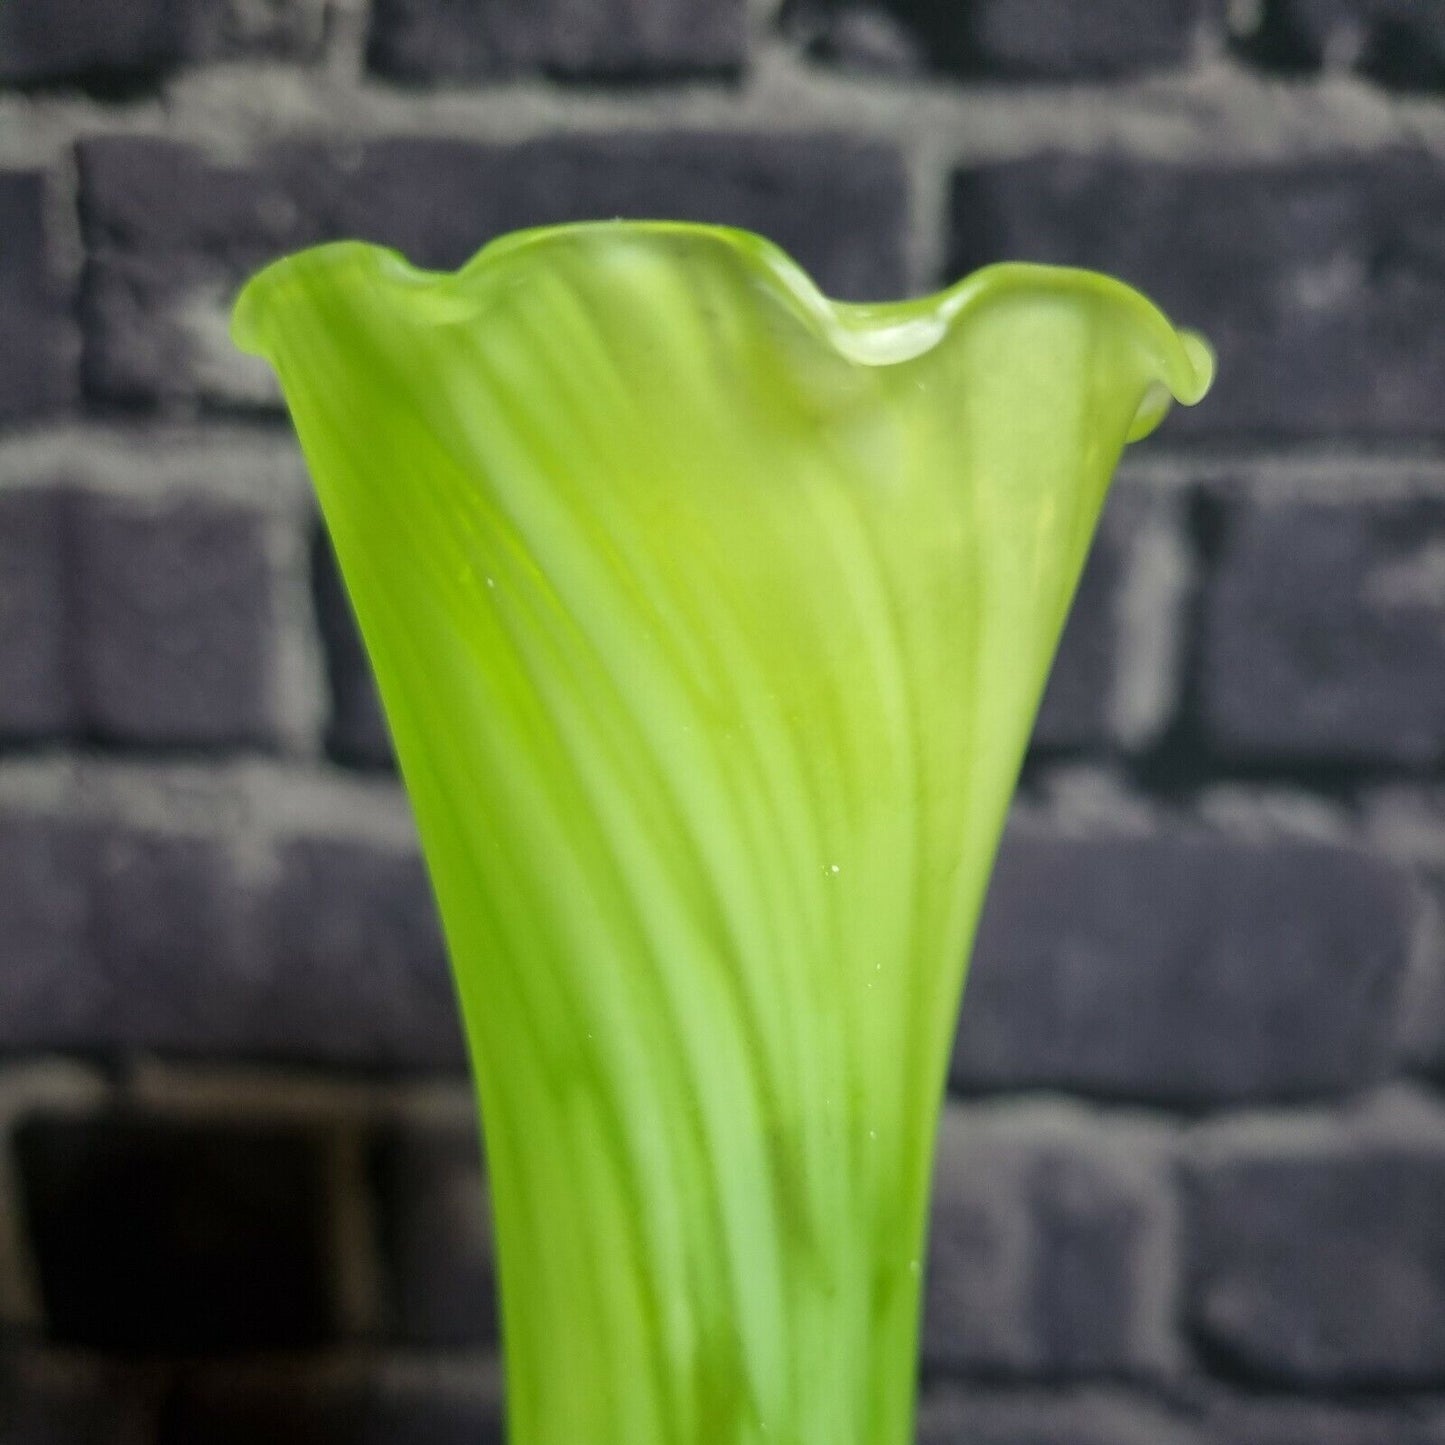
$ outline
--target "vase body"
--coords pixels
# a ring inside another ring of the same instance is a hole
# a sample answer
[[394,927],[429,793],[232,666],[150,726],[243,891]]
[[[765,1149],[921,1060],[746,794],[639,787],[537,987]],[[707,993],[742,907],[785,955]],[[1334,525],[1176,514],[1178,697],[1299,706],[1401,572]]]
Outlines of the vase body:
[[1032,718],[1110,477],[1125,442],[1208,386],[1207,352],[1126,287],[1082,273],[1000,266],[928,300],[873,307],[827,303],[788,259],[755,237],[705,227],[601,224],[505,237],[455,275],[421,275],[387,252],[348,243],[294,256],[253,280],[237,308],[236,337],[277,369],[376,674],[443,919],[479,1091],[497,1238],[510,1437],[515,1445],[901,1445],[910,1440],[932,1148],[967,951]]

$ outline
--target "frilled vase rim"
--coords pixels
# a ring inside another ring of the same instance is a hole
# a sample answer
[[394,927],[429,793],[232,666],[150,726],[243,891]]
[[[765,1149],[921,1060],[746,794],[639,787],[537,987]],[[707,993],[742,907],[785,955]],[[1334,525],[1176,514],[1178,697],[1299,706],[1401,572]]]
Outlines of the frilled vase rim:
[[264,357],[270,350],[272,320],[295,287],[358,282],[370,289],[385,285],[404,295],[412,324],[453,324],[468,319],[485,301],[489,286],[526,253],[592,240],[667,246],[726,247],[754,273],[755,280],[783,302],[821,340],[855,365],[875,367],[903,364],[925,356],[971,313],[1008,296],[1057,296],[1100,301],[1113,305],[1156,354],[1158,369],[1153,396],[1147,397],[1133,435],[1149,430],[1172,400],[1192,406],[1205,396],[1215,375],[1213,350],[1199,333],[1175,326],[1147,296],[1121,280],[1089,269],[1021,262],[994,263],[978,269],[933,294],[890,301],[853,302],[829,298],[800,264],[773,241],[745,229],[676,221],[601,220],[532,228],[504,234],[487,243],[456,271],[420,269],[395,249],[360,241],[339,241],[308,248],[271,263],[252,277],[240,291],[232,316],[232,338],[241,350]]

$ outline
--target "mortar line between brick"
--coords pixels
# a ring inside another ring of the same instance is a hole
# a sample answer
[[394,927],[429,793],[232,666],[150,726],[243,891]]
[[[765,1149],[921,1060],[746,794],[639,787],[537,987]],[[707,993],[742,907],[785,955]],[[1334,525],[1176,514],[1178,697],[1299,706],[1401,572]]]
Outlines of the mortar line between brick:
[[910,291],[921,294],[932,291],[944,276],[949,239],[946,215],[950,170],[946,154],[925,131],[918,136],[900,142],[909,189],[905,236],[907,275]]
[[400,1081],[378,1082],[365,1077],[347,1077],[294,1066],[229,1062],[190,1062],[141,1059],[132,1074],[130,1099],[150,1111],[188,1119],[239,1118],[276,1123],[289,1122],[358,1129],[401,1122],[418,1127],[475,1127],[475,1106],[469,1081],[462,1077],[414,1082]]
[[44,1319],[37,1265],[25,1226],[18,1169],[14,1155],[13,1127],[0,1125],[0,1324],[38,1333],[43,1327]]
[[1205,58],[1178,72],[1117,83],[1010,84],[851,75],[808,63],[777,37],[756,46],[741,88],[700,82],[634,95],[536,80],[491,85],[478,92],[413,91],[280,65],[232,66],[180,77],[157,98],[115,107],[76,97],[0,98],[0,163],[49,165],[78,139],[100,131],[191,138],[235,156],[240,138],[311,132],[357,141],[371,134],[483,136],[505,143],[548,134],[683,129],[798,131],[829,129],[903,143],[910,133],[926,133],[951,150],[957,163],[1024,156],[1055,148],[1079,154],[1114,149],[1143,158],[1247,162],[1337,154],[1370,155],[1399,145],[1420,145],[1445,155],[1445,111],[1431,101],[1332,76],[1286,86],[1224,58]]
[[1297,488],[1300,494],[1347,502],[1409,494],[1445,495],[1445,457],[1407,448],[1389,452],[1376,448],[1338,446],[1331,449],[1262,448],[1249,451],[1225,447],[1197,448],[1148,443],[1124,453],[1119,474],[1137,482],[1166,489],[1231,484],[1247,494]]
[[314,510],[301,454],[293,438],[281,425],[258,437],[224,421],[206,427],[194,423],[118,425],[106,422],[70,422],[0,434],[0,491],[53,484],[156,503],[193,495],[250,508],[300,526],[309,522]]
[[[160,422],[71,421],[0,434],[0,491],[50,484],[77,484],[111,494],[161,499],[195,495],[254,506],[309,535],[316,514],[299,449],[279,413],[264,426],[244,426],[238,418]],[[1445,493],[1445,441],[1388,445],[1351,438],[1297,445],[1279,442],[1181,443],[1161,436],[1124,452],[1124,474],[1152,484],[1187,486],[1219,477],[1272,484],[1277,479],[1339,478],[1360,496],[1406,483],[1432,493]],[[907,154],[913,232],[931,228],[930,213],[943,202],[942,178],[927,145],[920,144]],[[929,273],[941,253],[931,238],[920,239],[909,239],[909,277],[918,286],[930,285]]]
[[44,1327],[44,1313],[37,1265],[25,1227],[20,1176],[14,1146],[16,1125],[30,1113],[55,1112],[71,1117],[94,1113],[106,1107],[115,1093],[95,1071],[60,1059],[31,1058],[12,1064],[0,1065],[0,1321],[34,1332]]
[[1184,1124],[1180,1145],[1186,1154],[1220,1141],[1266,1141],[1275,1149],[1316,1144],[1345,1147],[1422,1144],[1445,1154],[1445,1097],[1416,1081],[1394,1078],[1354,1095],[1294,1103],[1252,1104],[1199,1117]]
[[399,779],[353,772],[325,762],[299,764],[270,755],[244,754],[125,755],[55,746],[36,753],[0,755],[0,804],[52,816],[65,816],[188,835],[222,837],[265,848],[292,837],[334,837],[407,851],[415,849],[415,830]]
[[[126,755],[56,747],[33,753],[0,754],[0,807],[177,835],[226,839],[265,866],[276,846],[297,838],[334,839],[405,852],[417,849],[415,826],[399,779],[358,772],[324,761],[296,761],[267,756]],[[1241,838],[1286,836],[1360,841],[1369,836],[1358,810],[1324,809],[1299,789],[1299,780],[1288,773],[1211,776],[1190,793],[1160,797],[1134,785],[1114,769],[1041,758],[1029,787],[1016,801],[1015,813],[1066,833],[1111,836],[1176,825],[1206,827]],[[1376,791],[1393,783],[1431,781],[1411,772],[1361,772],[1355,786]],[[1290,818],[1290,804],[1310,805],[1309,817]],[[1246,782],[1254,795],[1243,802],[1236,794]]]
[[369,0],[330,0],[326,22],[328,29],[325,71],[331,81],[353,86],[361,82],[365,73],[365,56],[370,9]]
[[331,708],[331,691],[323,642],[313,595],[311,541],[314,524],[311,508],[304,504],[290,510],[266,531],[273,584],[268,595],[276,641],[270,676],[276,721],[286,755],[298,761],[320,760],[324,753],[324,734]]
[[[261,1357],[195,1355],[147,1357],[135,1361],[136,1372],[166,1377],[178,1365],[189,1375],[238,1380],[293,1378],[316,1381],[334,1380],[339,1376],[396,1386],[431,1387],[484,1401],[500,1400],[502,1384],[499,1353],[493,1348],[428,1347],[424,1350],[396,1346],[378,1347],[374,1342],[346,1341],[298,1351],[268,1351]],[[117,1366],[116,1356],[107,1351],[76,1346],[37,1343],[15,1353],[28,1366],[45,1371],[113,1375]]]
[[329,1252],[335,1292],[336,1326],[345,1338],[377,1338],[382,1326],[383,1298],[380,1225],[367,1171],[368,1127],[355,1118],[333,1130],[327,1153],[328,1192],[331,1200]]

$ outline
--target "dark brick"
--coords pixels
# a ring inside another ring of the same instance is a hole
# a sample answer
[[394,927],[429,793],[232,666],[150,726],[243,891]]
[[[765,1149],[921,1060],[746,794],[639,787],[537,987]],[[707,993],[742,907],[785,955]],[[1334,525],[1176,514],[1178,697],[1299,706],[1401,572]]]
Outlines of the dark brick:
[[109,91],[128,91],[151,82],[183,63],[246,56],[278,55],[310,59],[319,54],[324,32],[323,0],[292,0],[254,4],[244,0],[8,0],[0,10],[0,83],[40,84],[77,83]]
[[[1174,502],[1157,488],[1120,481],[1108,501],[1073,603],[1035,726],[1034,743],[1043,747],[1099,750],[1151,741],[1167,722],[1176,682],[1170,666],[1181,621],[1175,603],[1181,592],[1170,578],[1157,576],[1160,566],[1171,566],[1166,532],[1177,537],[1179,524]],[[1165,675],[1149,677],[1151,697],[1137,697],[1141,670],[1148,668]]]
[[787,0],[782,9],[780,19],[785,35],[811,59],[862,72],[906,78],[928,67],[926,44],[917,27],[906,22],[896,10],[863,3],[834,3],[830,0]]
[[216,839],[109,826],[98,835],[92,896],[93,946],[114,1005],[102,1020],[97,1044],[188,1054],[248,1050],[257,1017],[266,1014],[274,984],[243,949],[243,916],[252,901],[236,875],[229,849]]
[[1417,949],[1398,1009],[1397,1068],[1402,1074],[1417,1074],[1436,1080],[1445,1080],[1445,927],[1442,922],[1445,899],[1438,884],[1434,888],[1433,916],[1429,947]]
[[1339,503],[1239,500],[1228,509],[1206,601],[1199,694],[1210,741],[1224,755],[1253,759],[1322,760],[1429,765],[1445,760],[1445,690],[1437,684],[1445,669],[1445,502],[1417,499]]
[[496,1343],[496,1283],[488,1203],[481,1172],[476,1130],[424,1131],[391,1129],[375,1148],[374,1164],[392,1336],[408,1345],[445,1347]]
[[279,881],[262,906],[273,992],[264,1016],[254,1019],[257,1041],[267,1052],[377,1067],[400,1066],[428,1069],[457,1069],[465,1059],[454,993],[425,872],[418,854],[335,839],[305,836],[281,848]]
[[541,72],[569,77],[616,80],[642,80],[712,74],[735,74],[744,64],[746,45],[746,0],[528,0],[496,0],[484,6],[469,0],[376,0],[368,46],[368,65],[378,74],[404,81],[464,81]]
[[[356,153],[291,142],[268,147],[255,167],[212,163],[200,150],[172,141],[143,136],[95,136],[80,143],[81,215],[87,245],[101,253],[131,254],[160,260],[189,255],[212,257],[230,266],[246,266],[327,237],[326,217],[346,209],[348,184],[359,179]],[[473,203],[461,194],[451,199],[465,207]]]
[[1256,8],[1244,12],[1249,22],[1235,34],[1236,49],[1266,67],[1288,71],[1317,71],[1325,66],[1349,68],[1384,85],[1410,90],[1445,88],[1445,13],[1435,0],[1265,0]]
[[140,826],[104,815],[74,820],[17,810],[0,818],[0,1050],[67,1049],[104,1053],[140,1049],[181,1056],[319,1061],[377,1068],[462,1069],[465,1058],[453,992],[426,879],[415,851],[338,840],[295,836],[280,846],[274,880],[263,886],[241,868],[226,837]]
[[1344,1093],[1379,1079],[1390,1059],[1395,1000],[1405,974],[1415,913],[1415,898],[1405,875],[1361,849],[1286,839],[1251,841],[1180,826],[1132,837],[1056,835],[1034,821],[1011,826],[992,885],[965,999],[952,1078],[963,1088],[1061,1087],[1100,1094],[1197,1105]]
[[1445,1081],[1445,793],[1438,788],[1399,783],[1364,796],[1369,835],[1375,846],[1414,866],[1421,885],[1422,905],[1418,945],[1413,953],[1397,1007],[1396,1072]]
[[224,1372],[213,1370],[182,1380],[160,1432],[158,1445],[294,1445],[502,1445],[501,1406],[491,1391],[425,1379],[401,1381],[354,1372],[239,1370]]
[[98,253],[158,258],[190,254],[244,269],[301,246],[352,233],[398,248],[423,267],[456,267],[495,234],[515,227],[621,215],[707,220],[754,226],[790,248],[834,291],[858,295],[901,291],[905,187],[900,159],[891,148],[828,135],[776,136],[686,133],[561,136],[504,147],[452,140],[396,138],[348,148],[298,143],[272,146],[249,168],[221,166],[174,142],[134,137],[97,138],[81,145],[82,209],[88,242]]
[[180,57],[175,22],[177,8],[171,0],[10,0],[0,12],[0,81],[30,83],[150,72],[175,62]]
[[[1195,33],[1209,7],[1203,0],[1111,0],[1084,8],[1068,0],[982,0],[971,7],[974,46],[980,67],[990,75],[1068,79],[1117,76],[1147,70],[1182,66],[1189,58]],[[940,0],[932,0],[937,11],[957,10]]]
[[190,498],[151,502],[88,494],[77,508],[74,532],[75,564],[72,585],[77,633],[77,690],[86,725],[95,735],[124,742],[182,745],[267,745],[276,743],[274,660],[277,624],[266,516],[245,505]]
[[1109,158],[1052,157],[968,169],[956,176],[952,197],[952,268],[961,271],[999,258],[1063,263],[1104,269],[1146,290],[1174,320],[1202,329],[1219,351],[1218,383],[1207,403],[1171,419],[1173,433],[1314,437],[1347,433],[1386,439],[1439,433],[1445,421],[1438,399],[1445,386],[1445,332],[1432,323],[1445,305],[1445,250],[1433,219],[1445,206],[1445,171],[1423,151],[1401,149],[1374,156],[1244,165],[1213,162],[1187,165]]
[[[186,403],[208,394],[199,338],[194,333],[193,318],[209,307],[217,325],[225,310],[223,299],[237,289],[238,280],[223,279],[213,258],[182,255],[154,258],[103,254],[87,264],[82,310],[85,335],[83,366],[86,393],[104,405],[137,408]],[[239,380],[234,387],[238,404],[250,402],[259,383],[252,377],[249,389]]]
[[331,1323],[324,1154],[319,1137],[298,1129],[182,1125],[136,1117],[58,1119],[41,1116],[24,1121],[15,1136],[25,1204],[51,1336],[65,1343],[120,1350],[186,1352],[313,1345],[325,1338]]
[[0,492],[0,735],[32,739],[71,732],[74,724],[69,665],[69,619],[65,599],[67,572],[63,496],[54,488],[27,488]]
[[1116,607],[1127,563],[1126,541],[1113,530],[1101,527],[1079,583],[1034,728],[1033,743],[1051,748],[1106,747],[1110,741],[1110,701],[1119,661],[1119,634]]
[[1445,1233],[1439,1226],[1445,1196],[1445,1138],[1420,1142],[1306,1138],[1291,1144],[1264,1139],[1214,1147],[1191,1170],[1187,1192],[1188,1324],[1206,1349],[1230,1367],[1262,1381],[1315,1388],[1440,1386],[1445,1383]]
[[678,134],[555,138],[517,147],[505,154],[523,186],[516,215],[503,215],[501,228],[599,218],[668,216],[673,219],[731,224],[762,232],[796,257],[828,293],[852,299],[900,295],[904,288],[903,239],[906,227],[906,183],[900,158],[892,146],[827,135]]
[[333,0],[193,0],[184,0],[182,12],[185,20],[185,59],[196,62],[253,58],[276,58],[306,62],[323,59],[327,38],[335,18]]
[[1170,1365],[1169,1186],[1160,1140],[1145,1131],[1130,1129],[1111,1134],[1070,1111],[1015,1110],[992,1118],[986,1113],[946,1114],[940,1138],[930,1233],[923,1353],[926,1364],[940,1369],[1056,1379],[1097,1375],[1148,1375]]
[[247,404],[257,400],[255,376],[240,361],[234,378],[202,367],[207,345],[198,330],[224,333],[226,310],[242,279],[274,257],[330,239],[356,234],[395,245],[423,265],[455,265],[489,234],[482,224],[492,209],[486,149],[455,142],[394,142],[366,152],[318,145],[282,144],[268,149],[251,168],[211,164],[198,151],[169,141],[105,136],[80,145],[81,211],[89,252],[84,298],[87,388],[106,402],[139,405],[208,399]]
[[1162,1445],[1204,1445],[1190,1424],[1147,1401],[1117,1390],[1011,1391],[955,1387],[926,1392],[920,1404],[917,1437],[920,1445]]
[[224,168],[175,143],[143,138],[101,138],[81,145],[82,213],[91,254],[85,300],[87,386],[102,400],[137,405],[201,399],[248,406],[257,400],[255,374],[197,365],[229,299],[247,273],[279,254],[333,237],[358,236],[398,248],[420,266],[453,268],[495,235],[517,227],[621,216],[724,222],[761,231],[795,254],[828,292],[850,298],[901,294],[907,187],[900,159],[892,147],[825,135],[619,134],[593,137],[561,136],[504,147],[449,140],[391,139],[348,148],[295,144],[272,147],[250,168]]
[[1208,1445],[1440,1445],[1445,1438],[1445,1418],[1432,1420],[1425,1410],[1403,1407],[1318,1404],[1288,1400],[1269,1402],[1230,1402],[1209,1411],[1205,1437]]
[[[875,6],[852,0],[797,0],[784,8],[783,23],[815,57],[865,64],[881,57],[890,69],[899,58],[915,56],[934,71],[969,78],[1072,80],[1113,77],[1183,65],[1189,58],[1196,31],[1215,10],[1204,0],[1108,0],[1083,7],[1072,0],[922,0],[883,0]],[[879,53],[877,35],[902,35]]]
[[[77,357],[79,349],[70,302],[53,271],[45,231],[45,176],[37,171],[0,171],[0,234],[6,243],[0,249],[0,422],[53,411],[71,404],[78,393]],[[7,10],[0,6],[0,25]]]
[[392,745],[373,675],[333,552],[324,537],[318,537],[313,553],[314,562],[313,577],[319,625],[324,644],[331,699],[331,712],[326,737],[328,752],[341,762],[370,767],[390,767],[394,761]]
[[94,839],[76,822],[14,808],[0,815],[0,1049],[89,1047],[103,1035],[115,1004],[112,982],[91,944],[89,881],[94,865]]
[[154,1445],[159,1384],[149,1371],[111,1364],[95,1366],[72,1360],[54,1360],[39,1356],[18,1356],[10,1365],[0,1356],[0,1443],[10,1445]]

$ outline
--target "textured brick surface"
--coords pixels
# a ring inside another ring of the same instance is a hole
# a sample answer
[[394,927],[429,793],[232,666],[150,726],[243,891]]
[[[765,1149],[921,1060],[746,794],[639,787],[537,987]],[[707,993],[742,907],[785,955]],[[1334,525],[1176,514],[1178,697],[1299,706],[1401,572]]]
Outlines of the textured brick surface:
[[330,1323],[323,1158],[316,1138],[300,1130],[190,1127],[131,1117],[72,1120],[35,1116],[20,1126],[16,1140],[24,1196],[51,1335],[64,1343],[189,1352],[312,1344],[324,1336]]
[[[64,295],[47,242],[44,175],[36,170],[0,170],[0,234],[6,241],[0,252],[0,423],[61,408],[74,400],[78,391],[76,361],[78,347],[69,298]],[[6,12],[0,8],[0,26]]]
[[312,59],[319,51],[324,31],[324,0],[163,0],[8,0],[0,10],[0,82],[31,84],[79,82],[111,90],[135,90],[183,62],[251,55],[285,55]]
[[177,58],[176,6],[166,0],[51,0],[11,0],[0,13],[0,80],[33,82],[112,74],[146,73]]
[[72,591],[77,643],[77,684],[84,721],[92,732],[115,741],[160,744],[270,744],[276,741],[274,658],[277,625],[265,517],[246,506],[196,498],[155,503],[92,494],[76,500]]
[[1010,829],[995,875],[968,983],[953,1078],[965,1087],[1061,1086],[1109,1095],[1198,1103],[1326,1094],[1355,1089],[1380,1077],[1389,1062],[1394,1004],[1408,956],[1416,904],[1405,877],[1365,851],[1282,839],[1261,843],[1182,828],[1136,837],[1065,837],[1023,820]]
[[1351,69],[1384,85],[1412,89],[1445,89],[1445,11],[1433,0],[1263,0],[1259,6],[1240,10],[1244,22],[1237,31],[1237,47],[1245,57],[1285,71],[1316,71],[1323,67]]
[[88,831],[69,821],[17,809],[0,813],[0,1050],[92,1045],[103,1034],[115,1001],[104,963],[91,946],[89,880],[94,863],[94,840]]
[[736,72],[744,61],[746,33],[745,0],[495,0],[483,6],[468,0],[377,0],[367,54],[369,65],[382,76],[409,81],[461,81],[539,72],[568,76],[625,80]]
[[[973,40],[979,68],[991,74],[1013,77],[1075,78],[1119,75],[1136,71],[1180,66],[1188,59],[1196,27],[1210,8],[1201,0],[1108,0],[1085,8],[1066,0],[984,0],[972,7]],[[936,14],[957,14],[958,7],[931,0]]]
[[996,1114],[949,1111],[940,1136],[927,1275],[923,1357],[936,1368],[1034,1377],[1147,1374],[1167,1367],[1171,1356],[1170,1231],[1167,1166],[1158,1140],[1145,1131],[1124,1130],[1112,1136],[1072,1113],[1019,1110]]
[[395,246],[424,267],[454,267],[503,230],[639,214],[731,222],[773,236],[840,298],[895,296],[1003,255],[1097,266],[1137,283],[1219,347],[1218,390],[1135,453],[1114,493],[1055,666],[981,940],[953,1064],[928,1285],[925,1445],[1445,1445],[1445,1119],[1445,688],[1445,408],[1445,6],[1426,0],[0,0],[0,1317],[0,1445],[487,1444],[500,1440],[494,1266],[474,1137],[451,1106],[465,1079],[461,1032],[430,895],[395,779],[390,748],[367,665],[324,542],[302,577],[305,514],[273,376],[230,344],[226,317],[241,280],[276,256],[345,235]]
[[1182,590],[1175,557],[1182,552],[1176,500],[1145,484],[1120,480],[1108,500],[1066,624],[1035,727],[1033,741],[1036,747],[1105,750],[1120,745],[1143,745],[1155,739],[1173,714],[1177,684],[1172,656]]
[[1397,1053],[1400,1072],[1419,1074],[1434,1080],[1445,1080],[1445,950],[1441,949],[1440,928],[1441,908],[1445,906],[1441,886],[1436,884],[1433,904],[1434,920],[1426,935],[1426,941],[1417,952],[1401,995],[1398,1017]]
[[1051,157],[969,169],[957,174],[952,195],[953,271],[1004,258],[1083,265],[1110,271],[1143,288],[1177,321],[1202,328],[1219,351],[1218,383],[1206,406],[1179,413],[1170,423],[1172,434],[1416,437],[1440,432],[1443,415],[1435,400],[1445,386],[1445,335],[1432,322],[1445,300],[1440,238],[1430,219],[1445,203],[1445,171],[1424,151],[1396,150],[1366,159],[1330,159],[1277,164],[1162,164],[1115,158]]
[[827,0],[788,0],[780,10],[782,31],[806,57],[856,71],[902,79],[927,69],[928,63],[924,41],[917,28],[895,12],[871,5],[831,3]]
[[1445,1079],[1445,790],[1400,782],[1367,795],[1365,811],[1370,835],[1376,845],[1414,863],[1419,870],[1423,908],[1419,939],[1400,996],[1397,1021],[1397,1069],[1435,1079]]
[[162,831],[101,816],[79,819],[12,808],[0,818],[0,1050],[57,1048],[107,1052],[138,1048],[176,1055],[338,1061],[364,1068],[459,1070],[464,1057],[455,1001],[426,876],[416,853],[359,841],[303,836],[280,841],[263,884],[239,863],[236,846],[224,836]]
[[63,499],[57,489],[37,487],[0,492],[0,735],[25,738],[69,733],[74,722],[70,681],[70,622],[66,600],[66,531]]
[[1445,1417],[1427,1404],[1413,1409],[1341,1404],[1310,1404],[1276,1400],[1271,1402],[1227,1402],[1208,1411],[1205,1445],[1438,1445],[1445,1436]]
[[830,136],[620,134],[553,138],[504,147],[447,140],[393,139],[342,149],[293,142],[264,152],[251,167],[216,165],[189,148],[142,138],[107,138],[81,147],[83,217],[93,252],[86,289],[87,384],[100,399],[138,405],[195,398],[250,404],[258,399],[256,371],[218,358],[224,306],[246,274],[275,255],[325,239],[353,235],[397,247],[420,266],[455,267],[491,236],[521,226],[623,216],[723,221],[764,232],[798,257],[828,292],[851,298],[902,293],[905,182],[900,159],[889,146]]
[[281,846],[278,883],[260,905],[273,983],[265,1018],[255,1020],[255,1033],[268,1052],[349,1062],[365,1067],[458,1068],[464,1058],[455,1000],[427,880],[417,854],[339,840],[302,837]]
[[1313,1387],[1445,1385],[1445,1235],[1440,1228],[1440,1203],[1445,1197],[1445,1131],[1436,1138],[1425,1142],[1322,1143],[1282,1149],[1249,1144],[1215,1147],[1190,1173],[1187,1237],[1191,1256],[1187,1319],[1203,1343],[1237,1368],[1272,1382]]
[[426,1380],[398,1381],[318,1370],[310,1373],[251,1371],[212,1371],[183,1379],[163,1422],[156,1445],[252,1445],[262,1440],[279,1445],[480,1445],[502,1445],[499,1405],[489,1392]]
[[324,538],[318,538],[313,551],[313,579],[319,629],[323,638],[331,703],[326,735],[327,751],[341,762],[368,767],[389,767],[393,761],[393,750],[373,676],[349,602],[344,591],[334,554]]
[[1429,765],[1445,757],[1445,638],[1445,502],[1426,500],[1323,504],[1241,500],[1225,514],[1218,559],[1208,586],[1200,693],[1211,742],[1221,753],[1258,759],[1325,759]]
[[1110,731],[1110,703],[1120,661],[1119,604],[1129,562],[1131,537],[1124,526],[1113,520],[1116,509],[1108,509],[1083,571],[1035,725],[1033,744],[1048,747],[1108,746]]
[[[885,0],[870,6],[851,0],[803,0],[785,7],[784,24],[818,58],[859,62],[911,60],[941,72],[968,77],[1056,80],[1098,78],[1182,66],[1190,55],[1195,31],[1210,10],[1201,0],[1105,0],[1084,7],[1070,0],[973,0],[964,6],[951,0]],[[885,25],[899,37],[881,49]]]
[[396,1128],[378,1141],[373,1162],[386,1273],[390,1332],[398,1341],[417,1346],[457,1346],[496,1343],[496,1285],[488,1208],[475,1130],[425,1131]]
[[252,897],[238,877],[230,850],[218,839],[110,825],[94,833],[95,868],[90,890],[92,952],[103,972],[110,1007],[97,1020],[96,1043],[111,1047],[145,1048],[192,1055],[249,1050],[258,1019],[266,1017],[272,983],[245,948],[243,925]]
[[969,1389],[947,1388],[925,1393],[920,1405],[917,1437],[920,1445],[1164,1445],[1216,1445],[1198,1435],[1190,1423],[1146,1401],[1121,1392],[1091,1391],[1006,1392],[987,1388]]

